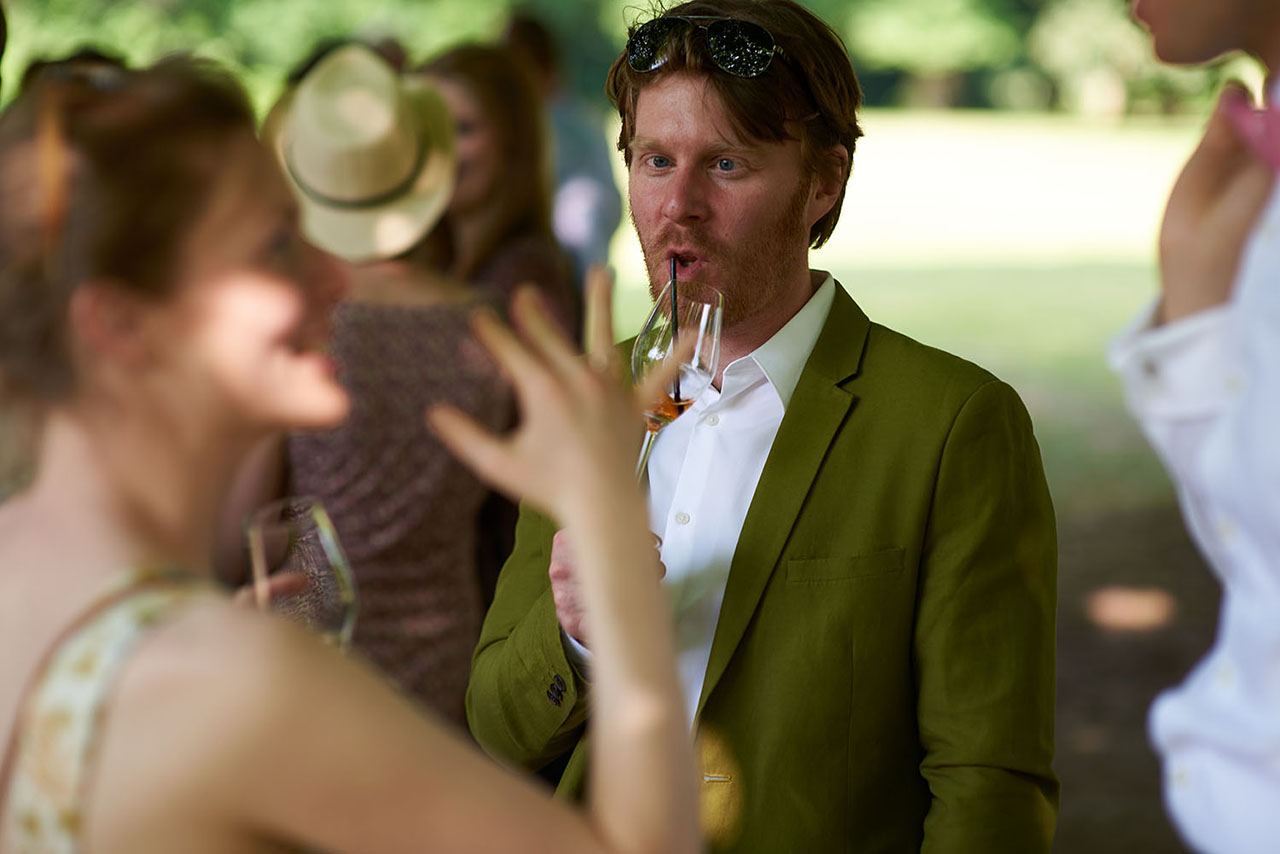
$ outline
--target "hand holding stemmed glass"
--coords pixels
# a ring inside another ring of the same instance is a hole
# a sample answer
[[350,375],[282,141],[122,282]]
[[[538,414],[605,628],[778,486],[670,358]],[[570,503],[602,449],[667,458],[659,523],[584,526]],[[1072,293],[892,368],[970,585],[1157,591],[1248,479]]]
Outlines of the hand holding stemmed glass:
[[[673,258],[671,265],[671,278],[660,294],[635,341],[631,356],[632,375],[639,383],[656,368],[665,365],[673,358],[681,359],[675,377],[655,399],[646,401],[645,416],[646,434],[642,454],[636,469],[637,480],[642,480],[646,471],[648,459],[658,432],[685,411],[712,382],[718,369],[724,296],[710,287],[686,285],[682,288],[677,280],[677,264]],[[688,340],[692,341],[692,352],[676,353],[675,346]]]
[[349,648],[355,624],[358,603],[354,575],[327,513],[318,500],[307,497],[291,497],[270,503],[251,514],[246,524],[246,535],[253,573],[253,601],[259,610],[275,612],[305,625],[322,636],[328,643],[344,651]]

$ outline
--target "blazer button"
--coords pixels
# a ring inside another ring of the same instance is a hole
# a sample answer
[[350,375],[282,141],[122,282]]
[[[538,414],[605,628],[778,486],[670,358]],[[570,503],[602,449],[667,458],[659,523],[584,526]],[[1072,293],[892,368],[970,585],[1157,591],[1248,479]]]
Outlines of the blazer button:
[[554,677],[554,684],[558,690],[562,693],[566,690],[566,684],[560,675],[557,673]]
[[549,689],[546,693],[548,698],[552,704],[558,707],[562,705],[562,696],[554,693]]

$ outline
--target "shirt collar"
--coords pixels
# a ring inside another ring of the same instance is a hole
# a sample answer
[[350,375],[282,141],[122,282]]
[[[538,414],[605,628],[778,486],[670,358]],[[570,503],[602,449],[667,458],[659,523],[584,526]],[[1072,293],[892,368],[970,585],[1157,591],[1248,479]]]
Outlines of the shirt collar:
[[[834,299],[835,280],[828,272],[822,283],[802,308],[780,329],[757,349],[726,367],[726,385],[731,368],[736,365],[750,373],[753,367],[759,370],[776,393],[784,408],[788,406],[804,367],[827,319]],[[742,363],[748,360],[755,363],[752,367]]]

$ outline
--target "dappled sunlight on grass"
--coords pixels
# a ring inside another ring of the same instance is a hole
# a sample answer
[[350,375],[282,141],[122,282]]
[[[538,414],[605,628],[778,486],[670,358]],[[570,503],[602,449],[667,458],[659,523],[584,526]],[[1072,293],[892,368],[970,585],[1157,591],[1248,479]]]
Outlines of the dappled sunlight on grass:
[[1114,632],[1151,632],[1168,626],[1176,616],[1177,600],[1167,591],[1156,588],[1135,588],[1110,586],[1090,592],[1085,604],[1085,609],[1090,621],[1104,630]]

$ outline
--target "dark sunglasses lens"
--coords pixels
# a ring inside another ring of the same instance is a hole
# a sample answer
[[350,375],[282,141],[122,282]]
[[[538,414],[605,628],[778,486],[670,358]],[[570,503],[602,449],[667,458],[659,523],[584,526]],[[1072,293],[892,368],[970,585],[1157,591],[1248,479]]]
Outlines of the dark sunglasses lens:
[[635,71],[644,72],[652,71],[661,65],[666,59],[665,49],[672,34],[676,29],[686,26],[686,22],[677,18],[656,18],[644,24],[635,31],[628,40],[626,50],[630,67]]
[[773,58],[775,43],[771,34],[761,26],[748,22],[736,20],[717,20],[707,27],[708,44],[713,60],[726,72],[740,77],[749,78],[758,76],[767,70]]

